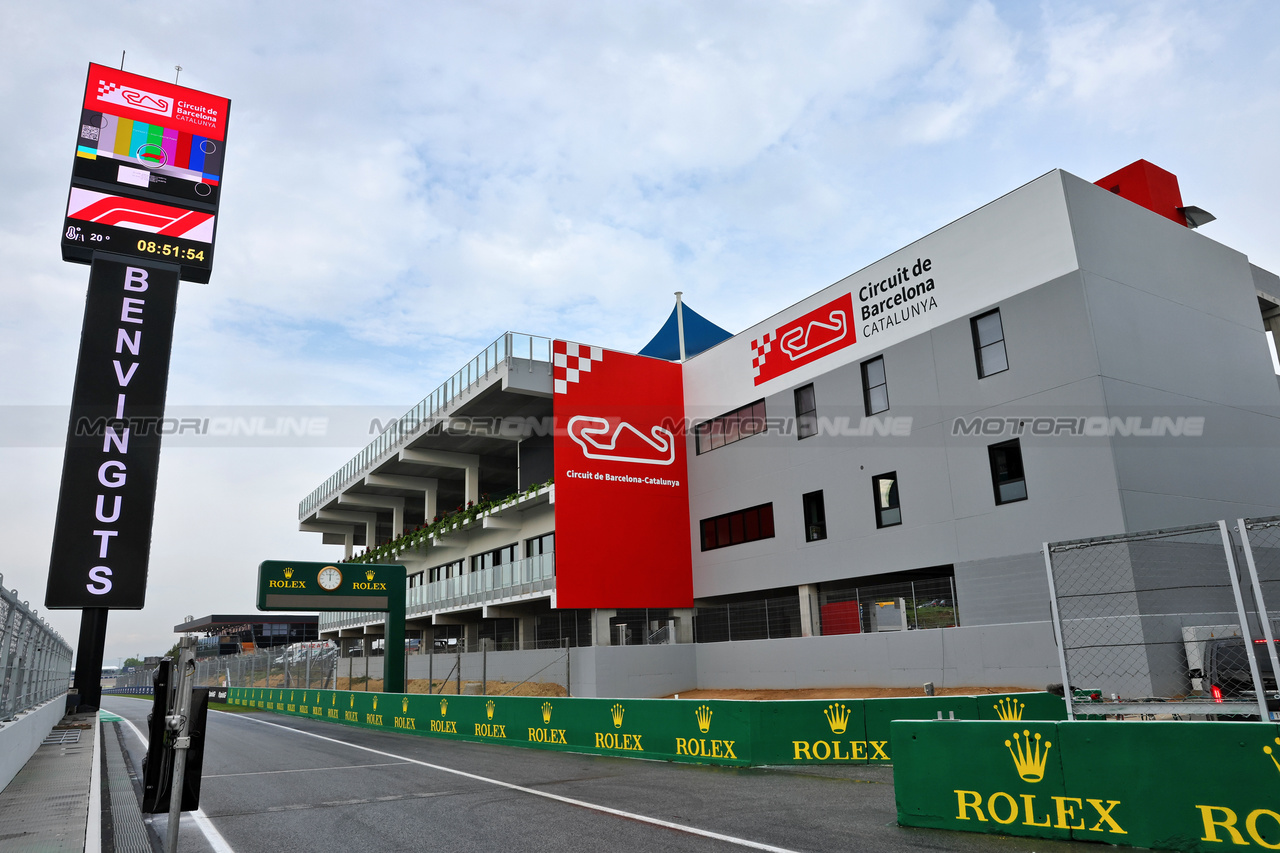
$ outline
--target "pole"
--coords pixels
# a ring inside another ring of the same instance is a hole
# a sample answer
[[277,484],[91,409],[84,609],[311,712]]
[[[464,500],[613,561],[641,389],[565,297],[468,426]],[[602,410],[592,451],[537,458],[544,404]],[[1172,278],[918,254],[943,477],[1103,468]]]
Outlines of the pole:
[[456,648],[456,675],[455,679],[457,695],[461,696],[461,674],[462,668],[461,664],[462,644],[465,638],[465,633],[464,636],[459,638]]
[[481,640],[482,662],[482,695],[487,695],[487,659],[488,639],[486,638]]
[[78,643],[75,676],[75,688],[79,695],[79,707],[89,709],[96,709],[100,707],[101,691],[101,676],[107,624],[108,610],[104,608],[83,608]]
[[177,853],[177,848],[187,755],[190,743],[190,724],[195,638],[183,637],[180,641],[177,672],[175,713],[166,720],[166,729],[175,733],[173,775],[170,789],[169,818],[167,829],[167,853]]
[[570,645],[569,638],[564,638],[564,642],[566,662],[566,693],[572,697],[571,684]]
[[434,655],[434,627],[430,630],[432,635],[431,642],[431,649],[429,653],[429,667],[428,690],[429,694],[434,692],[434,677],[433,673]]
[[682,363],[686,361],[686,353],[682,301],[682,291],[675,291],[676,305],[677,327],[679,343],[679,356]]

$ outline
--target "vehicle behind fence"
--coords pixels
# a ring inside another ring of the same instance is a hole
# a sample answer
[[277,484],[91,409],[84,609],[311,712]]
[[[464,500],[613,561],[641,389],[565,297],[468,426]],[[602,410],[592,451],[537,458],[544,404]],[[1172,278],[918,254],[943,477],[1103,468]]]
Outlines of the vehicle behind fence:
[[1265,602],[1280,597],[1280,518],[1227,522],[1046,544],[1045,558],[1069,715],[1176,715],[1270,718],[1280,707],[1275,674],[1280,671],[1275,640],[1277,626]]
[[17,591],[3,589],[3,576],[0,574],[0,724],[12,720],[20,713],[67,693],[71,675],[72,649],[68,643],[29,607],[28,603],[19,600]]

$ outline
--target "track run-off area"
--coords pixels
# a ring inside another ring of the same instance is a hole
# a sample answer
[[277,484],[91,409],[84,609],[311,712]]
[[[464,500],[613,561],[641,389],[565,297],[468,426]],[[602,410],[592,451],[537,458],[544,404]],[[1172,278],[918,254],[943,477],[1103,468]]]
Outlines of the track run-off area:
[[[179,848],[184,853],[278,853],[282,850],[377,852],[437,850],[458,851],[743,851],[1101,851],[1100,845],[898,827],[891,766],[726,768],[536,750],[363,730],[266,713],[209,712],[199,813],[184,815]],[[128,721],[119,725],[134,767],[140,769],[150,700],[103,696],[103,707]],[[163,838],[166,817],[158,814],[155,825]]]

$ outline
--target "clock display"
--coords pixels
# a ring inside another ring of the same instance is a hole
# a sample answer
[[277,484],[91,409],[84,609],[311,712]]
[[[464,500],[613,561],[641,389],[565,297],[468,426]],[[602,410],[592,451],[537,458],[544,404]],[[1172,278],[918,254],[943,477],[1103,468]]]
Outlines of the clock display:
[[328,592],[336,589],[342,584],[342,575],[340,570],[333,566],[326,566],[320,570],[317,577],[317,581],[320,587]]

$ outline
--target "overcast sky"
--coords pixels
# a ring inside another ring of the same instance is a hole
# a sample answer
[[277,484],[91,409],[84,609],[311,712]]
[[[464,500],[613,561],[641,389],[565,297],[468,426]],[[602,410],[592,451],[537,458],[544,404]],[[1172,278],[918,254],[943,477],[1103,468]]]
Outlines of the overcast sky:
[[[1178,174],[1185,200],[1219,217],[1201,232],[1280,272],[1275,199],[1280,198],[1280,5],[1270,2],[814,2],[101,3],[0,0],[0,294],[0,406],[2,583],[33,603],[74,644],[79,611],[44,611],[43,598],[88,268],[60,261],[59,240],[87,64],[98,62],[169,80],[232,99],[216,261],[211,283],[181,285],[168,403],[230,414],[239,405],[333,414],[335,422],[406,410],[507,328],[638,350],[667,318],[676,290],[709,319],[735,332],[1056,167],[1093,181],[1141,157]],[[297,503],[368,441],[362,427],[331,431],[326,446],[218,446],[170,442],[162,454],[147,609],[111,613],[105,661],[167,650],[183,617],[253,611],[256,565],[265,558],[332,559],[341,551],[297,530]]]

